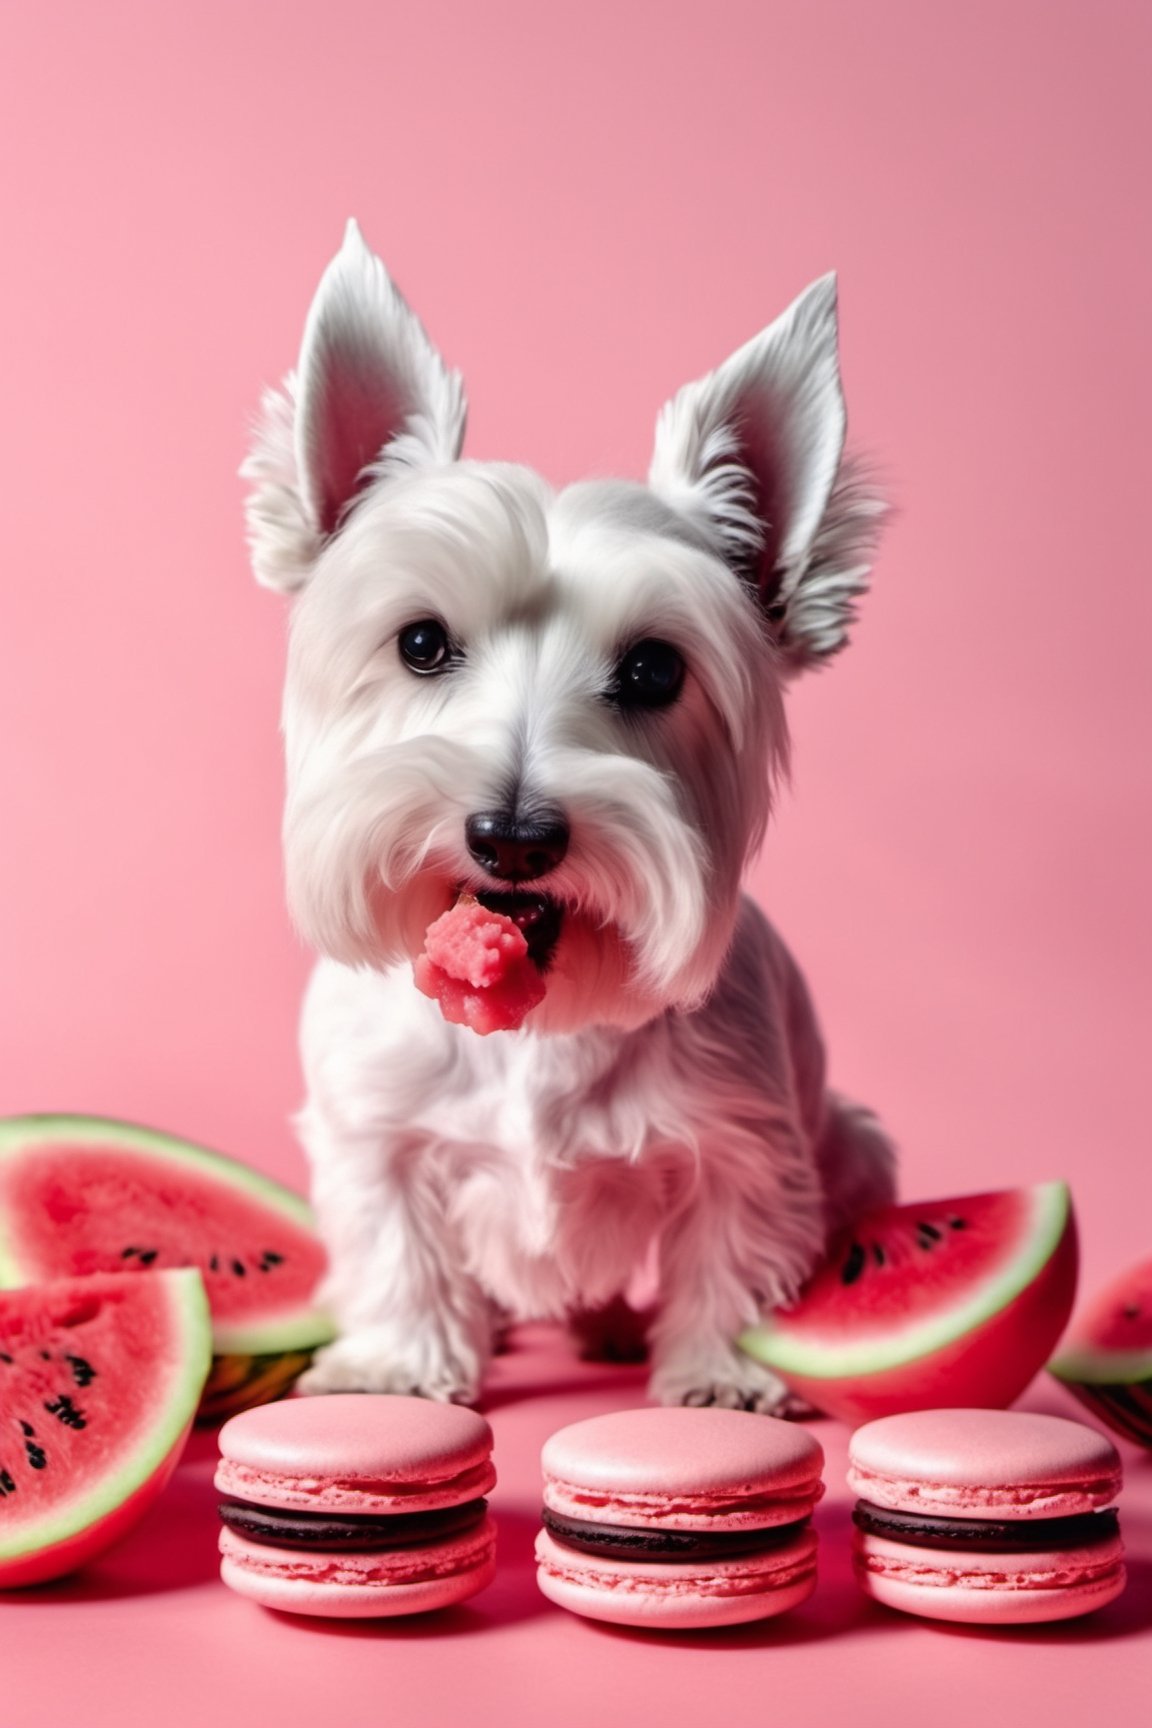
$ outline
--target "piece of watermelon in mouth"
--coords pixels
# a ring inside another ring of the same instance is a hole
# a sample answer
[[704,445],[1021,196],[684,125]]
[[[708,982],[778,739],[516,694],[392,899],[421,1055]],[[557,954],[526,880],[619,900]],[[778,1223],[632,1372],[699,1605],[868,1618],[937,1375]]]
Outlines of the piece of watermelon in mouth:
[[544,977],[530,955],[529,939],[514,917],[485,905],[478,898],[466,894],[427,928],[424,949],[414,963],[414,980],[421,992],[437,1002],[446,1021],[466,1026],[482,1036],[496,1031],[518,1029],[530,1011],[542,1001],[547,991]]

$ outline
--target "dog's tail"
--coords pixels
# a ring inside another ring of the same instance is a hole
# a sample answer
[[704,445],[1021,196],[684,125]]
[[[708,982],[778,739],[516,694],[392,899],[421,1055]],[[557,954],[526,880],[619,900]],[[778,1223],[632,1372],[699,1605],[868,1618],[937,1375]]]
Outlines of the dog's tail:
[[825,1194],[826,1229],[829,1239],[863,1213],[892,1203],[896,1196],[896,1147],[872,1111],[830,1091],[826,1098],[826,1116],[816,1152]]

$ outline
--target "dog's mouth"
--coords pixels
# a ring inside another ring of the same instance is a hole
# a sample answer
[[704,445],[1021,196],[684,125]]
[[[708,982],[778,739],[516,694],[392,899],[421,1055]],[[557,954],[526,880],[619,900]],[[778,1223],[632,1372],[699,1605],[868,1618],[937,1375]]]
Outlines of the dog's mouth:
[[510,918],[520,930],[526,940],[530,957],[541,971],[547,969],[558,941],[564,916],[563,904],[545,895],[523,891],[486,890],[475,891],[475,897],[486,909]]

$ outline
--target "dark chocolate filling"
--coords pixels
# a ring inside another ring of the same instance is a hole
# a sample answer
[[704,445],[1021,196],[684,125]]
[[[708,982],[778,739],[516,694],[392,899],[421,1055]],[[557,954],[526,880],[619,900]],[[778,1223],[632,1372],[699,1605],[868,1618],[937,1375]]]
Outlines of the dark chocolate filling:
[[479,1523],[488,1507],[485,1499],[475,1499],[459,1506],[418,1512],[383,1515],[342,1515],[323,1512],[299,1512],[261,1506],[238,1500],[222,1501],[218,1507],[223,1524],[254,1541],[280,1547],[341,1551],[373,1551],[418,1545],[458,1534]]
[[1042,1519],[1017,1520],[955,1519],[891,1510],[860,1500],[853,1511],[853,1521],[861,1530],[909,1545],[985,1551],[1038,1552],[1054,1547],[1083,1546],[1115,1536],[1118,1532],[1118,1514],[1113,1509]]
[[594,1555],[646,1562],[706,1560],[718,1560],[780,1547],[806,1527],[808,1519],[770,1528],[714,1531],[648,1527],[630,1527],[576,1520],[545,1507],[541,1515],[545,1526],[556,1539],[568,1547]]

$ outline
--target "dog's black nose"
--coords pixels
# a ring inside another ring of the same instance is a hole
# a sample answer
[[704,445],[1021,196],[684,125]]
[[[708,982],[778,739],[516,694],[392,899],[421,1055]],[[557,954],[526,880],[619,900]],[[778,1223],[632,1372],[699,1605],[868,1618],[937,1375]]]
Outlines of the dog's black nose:
[[569,827],[557,811],[543,811],[529,821],[507,811],[491,811],[470,815],[465,824],[466,841],[472,858],[493,878],[510,881],[527,881],[542,876],[557,866],[565,856],[569,841]]

